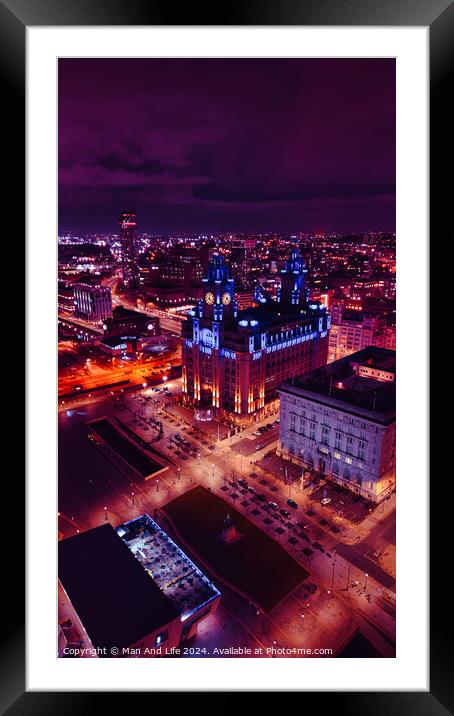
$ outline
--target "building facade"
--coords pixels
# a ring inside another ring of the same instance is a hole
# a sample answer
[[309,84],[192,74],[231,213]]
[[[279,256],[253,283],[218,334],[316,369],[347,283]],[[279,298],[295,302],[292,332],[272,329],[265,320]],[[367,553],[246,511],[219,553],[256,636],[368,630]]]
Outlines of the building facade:
[[282,385],[280,391],[280,428],[278,454],[300,465],[303,471],[315,471],[376,504],[387,497],[395,489],[396,441],[395,404],[395,352],[374,347],[369,348],[337,361]]
[[139,287],[139,269],[137,261],[137,221],[135,211],[123,211],[119,218],[119,235],[121,246],[121,267],[123,282],[125,287],[133,289]]
[[329,362],[337,360],[370,346],[374,346],[394,350],[396,346],[396,330],[394,325],[390,325],[386,316],[375,312],[368,312],[363,310],[360,303],[357,307],[351,306],[346,308],[343,301],[337,305],[333,305],[331,309],[331,326],[329,340]]
[[226,418],[234,422],[250,422],[266,413],[267,405],[278,397],[278,389],[282,381],[293,375],[301,374],[327,363],[329,319],[324,305],[309,302],[305,282],[306,268],[297,251],[293,251],[290,259],[281,273],[281,284],[276,301],[262,292],[258,297],[258,306],[240,311],[236,302],[234,281],[229,275],[229,269],[222,256],[214,256],[203,282],[203,296],[183,325],[183,362],[182,388],[185,403],[198,409],[200,416],[205,411],[204,419],[211,417]]
[[98,284],[86,283],[79,283],[74,285],[73,291],[74,297],[74,316],[95,324],[99,323],[111,317],[112,313],[112,300],[110,288],[104,287]]

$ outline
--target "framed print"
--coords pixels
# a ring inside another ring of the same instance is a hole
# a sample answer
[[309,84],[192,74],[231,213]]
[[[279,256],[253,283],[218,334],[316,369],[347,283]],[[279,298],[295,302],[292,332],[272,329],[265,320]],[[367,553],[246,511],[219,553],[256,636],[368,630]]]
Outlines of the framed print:
[[[449,205],[439,169],[449,134],[445,110],[453,20],[452,3],[442,0],[423,7],[396,1],[392,9],[372,3],[263,4],[201,14],[197,8],[172,18],[159,4],[16,2],[1,3],[7,164],[14,178],[7,208],[15,234],[9,267],[25,261],[26,345],[26,475],[24,500],[11,480],[6,570],[20,559],[20,536],[25,533],[26,591],[14,580],[3,641],[2,711],[13,713],[92,711],[99,692],[298,692],[325,699],[341,713],[446,713],[453,706],[444,610],[429,610],[429,279],[429,238]],[[432,487],[431,545],[448,544],[443,510],[451,491]],[[15,437],[23,423],[14,360],[5,350],[12,406],[20,409],[9,427]],[[444,587],[432,580],[431,604],[439,604]],[[17,217],[24,215],[25,242],[18,241]],[[430,133],[431,209],[429,216],[429,125]]]

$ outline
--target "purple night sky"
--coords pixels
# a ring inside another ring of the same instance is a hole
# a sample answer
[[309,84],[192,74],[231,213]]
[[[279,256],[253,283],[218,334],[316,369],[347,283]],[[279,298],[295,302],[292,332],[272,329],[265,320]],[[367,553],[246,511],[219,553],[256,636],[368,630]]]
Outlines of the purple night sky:
[[395,230],[395,60],[387,59],[65,59],[59,61],[59,232],[117,232],[117,217],[124,208],[138,211],[139,230],[154,234],[178,232],[196,233],[229,231],[264,232]]

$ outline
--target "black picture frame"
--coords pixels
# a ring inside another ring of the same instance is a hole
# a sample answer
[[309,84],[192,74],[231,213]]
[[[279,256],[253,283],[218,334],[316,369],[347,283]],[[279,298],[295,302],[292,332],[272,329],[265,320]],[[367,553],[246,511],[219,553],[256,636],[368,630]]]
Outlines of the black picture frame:
[[[8,98],[1,115],[5,125],[2,147],[4,176],[7,180],[7,206],[2,209],[15,219],[8,224],[14,227],[14,236],[10,236],[6,247],[15,268],[25,264],[25,140],[26,30],[27,26],[110,25],[274,25],[426,26],[430,27],[430,127],[431,235],[436,236],[449,226],[448,212],[452,202],[452,180],[446,180],[444,171],[446,152],[452,132],[452,113],[445,111],[449,95],[449,72],[454,43],[454,5],[452,0],[310,0],[261,0],[210,6],[189,4],[177,10],[168,3],[139,0],[0,0],[0,67],[3,80],[3,96]],[[16,568],[20,561],[18,515],[22,524],[25,501],[25,482],[15,472],[2,514],[3,532],[7,533],[9,519],[15,532],[15,549],[3,550],[2,573],[9,590],[4,589],[3,622],[0,639],[1,643],[0,712],[13,716],[25,714],[88,714],[105,707],[105,694],[81,692],[26,692],[25,687],[25,582]],[[440,584],[434,579],[431,586],[430,692],[329,692],[304,694],[304,710],[312,700],[315,708],[331,709],[338,714],[400,714],[435,716],[454,712],[454,692],[452,648],[448,637],[450,620]],[[449,499],[444,499],[453,488],[445,485],[443,506],[438,499],[437,481],[431,486],[431,565],[436,565],[437,545],[449,543]],[[18,401],[17,384],[11,383],[5,386],[8,411],[17,426],[24,425],[24,402]],[[16,310],[11,329],[17,341],[21,339]],[[115,693],[116,709],[126,704],[126,694]]]

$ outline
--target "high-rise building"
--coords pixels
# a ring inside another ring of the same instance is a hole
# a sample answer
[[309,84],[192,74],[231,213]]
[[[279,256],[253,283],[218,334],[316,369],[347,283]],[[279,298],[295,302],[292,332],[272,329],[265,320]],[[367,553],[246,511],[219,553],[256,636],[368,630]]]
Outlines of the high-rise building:
[[256,239],[250,238],[242,238],[232,240],[230,260],[229,263],[232,276],[239,291],[252,288],[257,281],[260,267],[260,265],[256,260]]
[[74,285],[73,291],[74,295],[74,313],[75,317],[81,318],[92,323],[98,323],[111,317],[112,313],[112,300],[110,288],[104,287],[98,284],[88,282],[84,283],[81,282]]
[[252,421],[256,415],[264,415],[267,404],[275,399],[281,382],[291,376],[301,374],[325,364],[327,360],[329,320],[325,306],[308,301],[305,283],[306,268],[297,251],[293,251],[290,259],[281,273],[281,284],[276,301],[262,292],[257,296],[258,306],[240,311],[236,302],[234,281],[229,275],[229,269],[222,256],[214,256],[203,282],[203,296],[183,325],[183,371],[182,386],[185,403],[197,407],[199,415],[225,417],[235,422]]
[[375,503],[389,496],[395,486],[396,444],[395,401],[396,391],[395,374],[396,364],[395,351],[369,347],[361,351],[292,380],[284,382],[280,389],[280,428],[278,454],[300,465],[307,470],[314,470],[333,481]]
[[121,267],[124,286],[130,288],[137,288],[139,284],[139,270],[137,260],[137,223],[135,211],[124,211],[119,218],[119,233],[121,245]]

